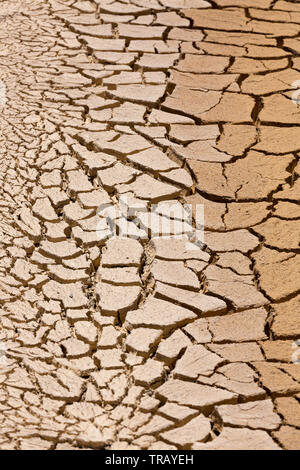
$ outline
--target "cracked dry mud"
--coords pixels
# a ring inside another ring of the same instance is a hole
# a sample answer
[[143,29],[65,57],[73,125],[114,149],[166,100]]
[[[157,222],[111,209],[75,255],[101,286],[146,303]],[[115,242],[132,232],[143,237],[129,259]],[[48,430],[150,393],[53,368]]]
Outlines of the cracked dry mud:
[[[6,356],[0,371],[0,449],[300,449],[300,365],[292,361],[293,343],[300,336],[300,260],[299,241],[300,109],[291,98],[300,75],[300,2],[280,0],[60,0],[5,0],[0,2],[0,78],[6,87],[6,101],[1,108],[1,219],[0,340]],[[184,203],[192,204],[197,225],[196,204],[205,204],[205,247],[188,252],[182,239],[156,237],[171,202],[179,211]],[[116,204],[124,194],[135,208],[139,226],[128,220],[132,237],[111,239],[106,220],[97,214],[98,205]],[[155,223],[150,227],[147,213],[152,203],[156,204]]]

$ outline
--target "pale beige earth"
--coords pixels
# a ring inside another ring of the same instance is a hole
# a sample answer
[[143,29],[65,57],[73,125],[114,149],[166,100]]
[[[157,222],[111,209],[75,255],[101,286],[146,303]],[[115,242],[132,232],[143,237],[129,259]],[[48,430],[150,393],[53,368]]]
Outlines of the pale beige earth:
[[[279,0],[59,0],[5,0],[0,3],[0,77],[7,90],[1,106],[0,291],[1,306],[0,449],[171,449],[300,449],[300,365],[294,360],[300,331],[300,128],[300,108],[292,97],[300,83],[300,2]],[[175,213],[186,203],[193,204],[195,229],[197,204],[205,204],[205,247],[187,251],[184,240],[157,237],[167,216],[168,201],[173,201]],[[130,218],[131,238],[110,239],[109,226],[97,213],[98,205],[118,204],[122,195],[127,195],[139,222],[137,227]],[[157,203],[153,225],[146,216],[152,203]]]

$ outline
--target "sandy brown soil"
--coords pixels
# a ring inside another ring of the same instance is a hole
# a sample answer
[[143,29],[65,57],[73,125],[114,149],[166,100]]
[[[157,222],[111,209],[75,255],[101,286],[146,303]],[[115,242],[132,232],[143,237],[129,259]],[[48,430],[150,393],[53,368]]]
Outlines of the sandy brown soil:
[[[300,449],[300,368],[297,342],[300,335],[300,162],[300,110],[298,100],[300,84],[300,2],[280,0],[59,0],[6,0],[0,2],[1,156],[0,339],[1,343],[0,394],[0,449]],[[197,205],[205,204],[205,247],[189,251],[183,239],[156,237],[167,218],[171,200],[174,208],[172,233],[176,234],[184,203],[193,206],[194,218],[187,230],[199,228]],[[100,217],[98,207],[117,207],[124,196],[134,214],[116,221],[120,231],[126,221],[131,237],[111,239],[106,217]],[[152,224],[147,216],[156,203]]]

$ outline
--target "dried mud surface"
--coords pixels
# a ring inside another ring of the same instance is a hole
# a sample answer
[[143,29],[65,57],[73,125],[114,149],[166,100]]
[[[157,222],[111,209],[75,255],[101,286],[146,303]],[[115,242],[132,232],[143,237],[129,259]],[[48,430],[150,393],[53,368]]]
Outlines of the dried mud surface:
[[[91,1],[7,0],[0,2],[0,77],[6,88],[6,101],[1,108],[0,285],[0,340],[7,354],[0,371],[0,449],[300,449],[300,365],[291,361],[292,345],[300,336],[300,255],[299,246],[300,220],[299,107],[291,98],[300,81],[300,3],[281,0],[95,0]],[[155,239],[153,226],[150,241],[142,236],[149,229],[146,213],[152,203],[157,203],[156,225],[165,218],[166,201],[173,201],[174,206],[205,204],[205,248],[189,253],[176,239]],[[116,204],[126,193],[140,220],[139,228],[132,223],[132,238],[111,240],[105,220],[96,234],[99,204]]]

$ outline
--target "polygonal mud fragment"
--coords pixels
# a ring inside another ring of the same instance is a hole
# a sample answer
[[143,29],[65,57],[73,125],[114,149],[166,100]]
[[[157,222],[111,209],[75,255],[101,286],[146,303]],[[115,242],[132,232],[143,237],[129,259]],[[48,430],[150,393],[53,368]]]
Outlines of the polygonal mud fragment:
[[103,313],[107,315],[116,315],[119,313],[124,313],[129,310],[137,306],[141,291],[141,288],[137,286],[123,286],[110,284],[103,282],[96,285],[96,293],[98,297],[99,301],[99,305]]
[[228,427],[224,427],[220,435],[210,442],[203,444],[196,443],[191,447],[195,450],[259,450],[280,450],[280,448],[272,439],[266,431],[243,429],[237,429]]
[[200,292],[193,292],[189,290],[182,289],[158,282],[156,284],[155,296],[170,301],[174,300],[183,306],[191,309],[196,312],[200,314],[222,313],[226,311],[226,303],[222,300],[216,297],[211,296]]
[[228,269],[219,268],[215,266],[209,266],[204,272],[206,280],[207,289],[208,293],[216,294],[221,296],[232,304],[235,309],[247,309],[253,307],[260,307],[268,304],[268,300],[266,298],[257,288],[254,282],[253,276],[240,276]]
[[126,322],[133,327],[153,327],[160,328],[167,331],[171,329],[187,323],[196,318],[196,315],[191,311],[184,308],[168,302],[154,298],[149,298],[144,305],[137,310],[128,312],[126,316]]
[[264,308],[257,308],[253,309],[247,310],[218,317],[213,317],[209,319],[209,328],[213,335],[213,339],[217,342],[230,341],[235,342],[256,340],[260,338],[265,340],[266,336],[264,329],[267,313]]
[[243,404],[217,406],[216,411],[224,424],[224,425],[244,427],[255,429],[273,430],[277,428],[281,421],[278,415],[274,412],[272,400],[263,400],[255,402]]
[[155,280],[169,284],[179,287],[187,288],[195,290],[199,289],[200,285],[197,277],[192,271],[185,267],[183,262],[175,261],[171,261],[155,260],[152,267],[152,273],[155,279]]
[[133,370],[132,376],[136,385],[150,386],[158,382],[162,379],[164,372],[164,368],[162,363],[153,359],[148,359],[145,364],[136,366]]
[[162,433],[161,437],[167,441],[173,444],[181,446],[187,446],[195,443],[195,441],[198,442],[205,441],[210,434],[211,428],[210,420],[202,415],[200,415],[193,419],[186,424],[181,427]]
[[172,402],[197,408],[203,408],[220,403],[223,403],[235,400],[236,396],[235,394],[218,388],[198,384],[191,382],[176,380],[170,380],[157,389],[157,396],[162,397]]
[[191,345],[191,342],[187,336],[180,330],[176,330],[171,336],[160,342],[160,343],[157,349],[156,356],[159,360],[163,361],[168,364],[174,362],[177,358],[187,347]]
[[219,356],[217,354],[211,353],[202,345],[194,345],[192,346],[188,346],[182,357],[177,361],[174,371],[174,377],[179,378],[183,378],[192,380],[197,378],[199,374],[204,375],[210,375],[214,372],[215,368],[223,362],[223,359]]
[[146,356],[150,355],[154,345],[158,343],[161,338],[162,334],[161,330],[148,328],[134,328],[129,335],[126,340],[126,346],[128,350],[132,350],[139,354],[145,355]]

